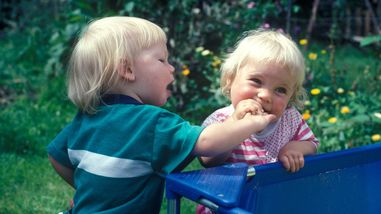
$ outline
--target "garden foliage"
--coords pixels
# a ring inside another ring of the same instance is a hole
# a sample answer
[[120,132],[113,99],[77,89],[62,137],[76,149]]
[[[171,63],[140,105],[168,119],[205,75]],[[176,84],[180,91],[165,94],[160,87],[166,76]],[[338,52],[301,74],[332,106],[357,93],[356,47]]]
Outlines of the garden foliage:
[[[78,0],[76,1],[19,1],[8,8],[7,15],[2,16],[4,23],[0,33],[1,54],[0,65],[0,150],[9,152],[45,154],[44,148],[54,136],[72,117],[76,111],[66,97],[65,74],[69,54],[82,27],[94,18],[115,15],[137,16],[148,19],[163,27],[169,38],[170,61],[176,68],[176,81],[173,91],[173,96],[166,108],[178,112],[185,118],[199,125],[203,119],[214,110],[229,102],[219,91],[219,68],[224,58],[245,31],[261,27],[281,29],[285,26],[285,14],[287,1],[250,1],[246,0],[220,1],[179,0],[157,1],[142,1],[138,0],[124,1],[92,1]],[[381,115],[380,86],[379,82],[381,77],[380,52],[376,43],[360,48],[345,46],[337,41],[338,34],[328,33],[326,41],[303,40],[303,30],[297,34],[291,34],[305,55],[307,67],[307,79],[305,86],[311,94],[303,114],[321,142],[320,152],[337,150],[369,144],[380,140]],[[300,9],[295,4],[292,16],[297,16]]]

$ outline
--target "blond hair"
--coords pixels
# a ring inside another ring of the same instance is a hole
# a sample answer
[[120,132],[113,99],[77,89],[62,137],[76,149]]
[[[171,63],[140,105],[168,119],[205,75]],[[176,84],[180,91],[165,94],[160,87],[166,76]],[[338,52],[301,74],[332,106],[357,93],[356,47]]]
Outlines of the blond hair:
[[69,64],[68,83],[68,96],[73,103],[83,112],[91,114],[96,113],[96,108],[99,104],[102,96],[115,86],[118,79],[117,68],[120,63],[131,63],[136,55],[142,50],[150,47],[161,42],[166,43],[167,39],[163,30],[155,24],[147,20],[133,17],[114,16],[116,17],[107,17],[92,21],[83,31],[72,53]]
[[294,93],[290,99],[289,105],[292,105],[302,110],[306,97],[306,93],[303,84],[305,76],[305,65],[303,56],[295,43],[289,38],[282,33],[272,30],[268,30],[258,29],[260,30],[250,31],[245,33],[243,38],[236,45],[234,51],[227,55],[227,57],[221,67],[221,81],[220,85],[223,94],[227,96],[229,95],[232,83],[239,69],[249,62],[269,64],[270,63],[274,63],[283,67],[293,75],[296,79],[296,81]]

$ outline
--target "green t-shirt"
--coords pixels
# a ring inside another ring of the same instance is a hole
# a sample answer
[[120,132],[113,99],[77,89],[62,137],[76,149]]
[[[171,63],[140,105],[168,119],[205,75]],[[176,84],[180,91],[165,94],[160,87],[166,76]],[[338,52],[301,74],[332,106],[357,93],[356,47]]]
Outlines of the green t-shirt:
[[169,173],[181,166],[192,157],[191,153],[202,130],[201,126],[193,126],[177,115],[155,106],[143,105],[130,97],[122,95],[108,95],[106,105],[102,105],[99,112],[94,115],[78,113],[72,122],[60,132],[54,140],[48,145],[48,152],[56,161],[74,170],[74,180],[76,191],[74,198],[74,204],[73,213],[159,213],[163,194],[164,180],[164,175]]

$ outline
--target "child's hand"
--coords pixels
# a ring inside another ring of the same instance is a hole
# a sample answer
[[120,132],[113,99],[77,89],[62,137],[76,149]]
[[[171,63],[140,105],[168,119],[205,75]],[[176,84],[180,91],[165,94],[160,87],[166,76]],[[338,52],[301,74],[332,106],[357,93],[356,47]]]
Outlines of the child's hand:
[[245,117],[245,115],[249,113],[252,115],[258,115],[263,114],[264,111],[262,107],[259,103],[252,99],[248,99],[240,101],[237,105],[236,104],[235,110],[231,116],[233,120],[239,120]]
[[276,116],[272,114],[265,113],[254,115],[250,113],[248,113],[243,117],[252,121],[253,121],[254,127],[253,132],[256,133],[260,132],[267,127],[270,123],[276,119]]
[[300,170],[300,169],[304,167],[304,156],[302,152],[298,150],[297,145],[295,144],[289,143],[284,146],[280,151],[278,157],[278,159],[282,164],[287,171],[292,172],[296,172]]
[[234,121],[240,120],[244,118],[253,121],[254,127],[253,132],[257,133],[258,132],[262,131],[266,126],[276,118],[275,115],[269,114],[265,112],[264,111],[260,103],[252,99],[248,99],[240,101],[237,105],[236,104],[235,110],[229,120],[236,120]]

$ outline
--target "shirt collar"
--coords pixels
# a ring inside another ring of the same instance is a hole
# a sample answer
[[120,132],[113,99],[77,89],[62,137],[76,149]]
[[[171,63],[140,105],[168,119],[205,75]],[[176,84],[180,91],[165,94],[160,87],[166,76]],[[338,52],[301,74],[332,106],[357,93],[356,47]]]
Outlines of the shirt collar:
[[106,105],[123,104],[128,104],[140,105],[144,104],[131,97],[126,95],[118,94],[105,94],[107,95],[103,95],[101,99],[101,105]]

